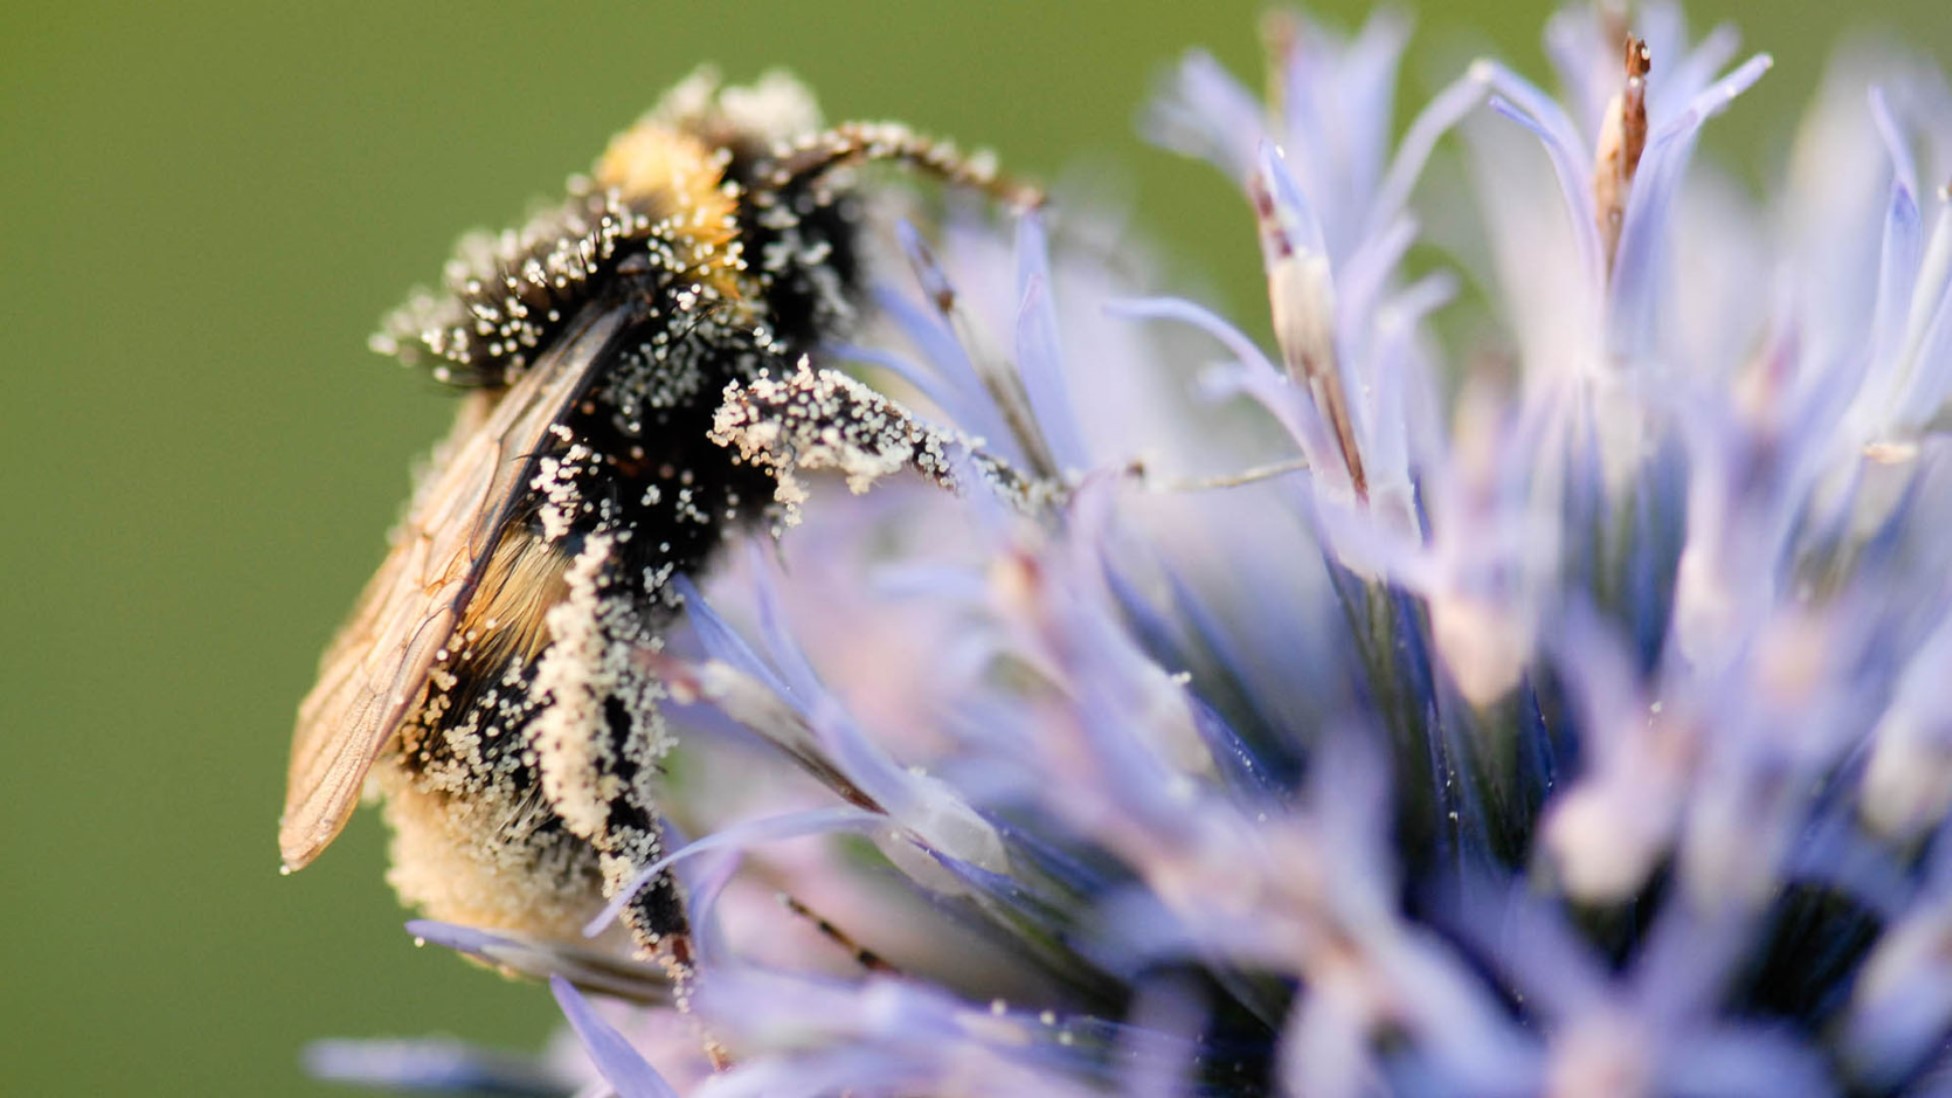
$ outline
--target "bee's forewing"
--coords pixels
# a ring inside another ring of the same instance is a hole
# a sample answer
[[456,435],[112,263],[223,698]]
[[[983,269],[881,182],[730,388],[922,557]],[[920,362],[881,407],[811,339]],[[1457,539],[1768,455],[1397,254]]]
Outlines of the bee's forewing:
[[437,652],[446,644],[474,592],[495,537],[525,489],[544,434],[588,385],[592,366],[628,318],[622,309],[593,307],[482,416],[474,406],[464,412],[395,536],[390,552],[322,660],[319,680],[299,708],[279,838],[284,865],[293,871],[307,864],[339,834],[357,801],[368,769],[424,691]]

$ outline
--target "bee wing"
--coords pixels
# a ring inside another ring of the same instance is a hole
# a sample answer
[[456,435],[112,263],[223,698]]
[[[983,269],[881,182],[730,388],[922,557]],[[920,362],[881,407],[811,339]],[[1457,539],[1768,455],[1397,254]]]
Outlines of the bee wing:
[[594,365],[628,319],[625,309],[594,306],[484,414],[474,405],[464,411],[394,538],[392,548],[323,658],[319,680],[300,705],[279,838],[284,866],[293,871],[309,863],[339,834],[355,805],[370,766],[422,695],[437,653],[448,642],[476,589],[497,535],[521,500],[545,432],[588,387]]

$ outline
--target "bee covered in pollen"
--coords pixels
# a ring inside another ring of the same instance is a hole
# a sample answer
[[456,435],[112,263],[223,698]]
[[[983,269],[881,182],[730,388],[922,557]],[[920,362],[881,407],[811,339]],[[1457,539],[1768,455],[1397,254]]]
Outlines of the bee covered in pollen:
[[[366,788],[379,794],[392,835],[391,882],[404,901],[441,920],[564,940],[664,855],[654,791],[660,760],[670,747],[653,656],[680,604],[672,579],[706,570],[724,539],[768,515],[780,472],[709,440],[715,412],[728,388],[783,374],[846,326],[860,290],[863,210],[848,168],[881,159],[1026,203],[1036,196],[998,181],[985,163],[886,123],[820,128],[813,100],[797,82],[776,74],[749,88],[724,88],[701,72],[612,142],[589,177],[572,179],[566,201],[515,230],[466,238],[447,268],[445,293],[420,293],[390,318],[374,345],[469,393],[391,541],[391,550],[323,659],[319,680],[299,709],[279,838],[286,871],[305,867],[336,838]],[[665,873],[632,894],[622,915],[632,943],[682,979],[691,966],[687,918],[677,884]]]

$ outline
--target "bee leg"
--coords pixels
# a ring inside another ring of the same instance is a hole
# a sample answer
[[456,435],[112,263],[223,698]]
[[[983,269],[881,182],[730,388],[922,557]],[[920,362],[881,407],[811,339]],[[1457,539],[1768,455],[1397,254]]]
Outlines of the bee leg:
[[639,693],[637,704],[628,705],[614,696],[604,706],[611,748],[598,758],[599,785],[609,793],[600,822],[587,837],[599,856],[605,894],[611,898],[635,888],[620,914],[635,943],[641,957],[663,964],[681,990],[693,973],[689,922],[682,888],[668,869],[644,880],[644,871],[668,853],[658,818],[653,780],[664,744],[663,723],[653,704]]
[[[620,917],[631,934],[640,956],[663,964],[675,982],[688,981],[694,972],[690,926],[682,890],[669,871],[659,873],[636,889]],[[645,859],[615,857],[606,852],[602,856],[606,893],[613,895],[641,880],[642,870],[663,856],[661,841]],[[596,845],[600,851],[613,844],[600,836]],[[624,844],[641,850],[641,844],[633,841]]]
[[[599,822],[587,837],[599,856],[605,894],[612,898],[631,890],[620,914],[642,957],[661,965],[671,983],[672,1001],[680,1012],[693,1017],[703,1049],[716,1070],[731,1065],[729,1053],[692,1013],[691,996],[699,978],[684,890],[669,869],[645,878],[644,872],[668,853],[658,816],[655,781],[669,740],[657,701],[664,687],[624,654],[635,645],[656,644],[653,636],[612,635],[615,679],[601,709],[607,749],[593,753],[598,787],[608,793]],[[625,620],[644,621],[639,615]]]
[[[640,953],[662,965],[671,983],[673,1003],[681,1013],[691,1017],[703,1049],[715,1072],[725,1070],[733,1063],[730,1054],[692,1010],[691,994],[698,980],[689,921],[682,889],[669,871],[658,873],[636,890],[621,916],[637,942]],[[632,887],[641,879],[641,868],[621,868],[621,882],[611,869],[613,858],[604,857],[607,892]],[[636,822],[650,818],[630,809],[631,826],[623,829],[627,834],[638,834]],[[656,855],[642,865],[654,864]]]
[[839,469],[855,492],[864,491],[874,479],[906,466],[935,484],[950,491],[986,490],[1025,515],[1044,515],[1066,498],[1067,488],[1057,479],[1025,472],[958,433],[929,425],[902,405],[837,370],[815,370],[804,356],[795,371],[782,377],[765,376],[727,387],[709,438],[733,450],[739,460],[768,472],[780,486],[775,499],[787,506],[790,525],[793,502],[805,494],[795,475],[800,470]]
[[897,122],[847,122],[816,134],[804,136],[775,150],[771,171],[762,177],[769,191],[785,193],[811,185],[841,166],[869,162],[891,162],[952,185],[979,191],[1024,210],[1042,206],[1045,197],[1039,188],[999,174],[992,156],[985,153],[964,154],[948,143],[915,133]]

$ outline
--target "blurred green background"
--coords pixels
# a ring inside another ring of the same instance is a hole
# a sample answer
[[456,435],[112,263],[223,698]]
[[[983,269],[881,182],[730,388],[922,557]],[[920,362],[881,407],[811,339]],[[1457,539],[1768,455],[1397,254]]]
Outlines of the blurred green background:
[[[735,79],[787,64],[813,83],[832,116],[894,117],[998,151],[1019,173],[1047,177],[1080,165],[1124,180],[1146,224],[1197,283],[1252,311],[1258,259],[1242,210],[1219,177],[1141,146],[1130,123],[1154,76],[1186,47],[1202,43],[1258,82],[1254,0],[1194,4],[643,4],[577,8],[383,4],[10,5],[0,37],[0,312],[6,327],[0,442],[5,448],[0,718],[10,753],[0,774],[1,1093],[302,1094],[333,1090],[301,1078],[298,1051],[313,1036],[449,1033],[522,1048],[539,1044],[556,1014],[547,995],[410,946],[382,876],[381,828],[362,814],[332,853],[297,878],[279,877],[274,839],[291,717],[325,641],[373,565],[407,484],[407,466],[445,426],[451,403],[429,383],[365,352],[364,336],[411,283],[430,280],[461,229],[504,223],[589,161],[607,138],[701,60],[717,61]],[[1696,23],[1731,16],[1781,63],[1714,140],[1743,157],[1777,149],[1845,24],[1900,28],[1908,41],[1952,51],[1952,11],[1939,0],[1695,4]],[[1537,75],[1539,4],[1449,4],[1424,16],[1406,81],[1411,97],[1429,91],[1470,51],[1493,48]],[[1315,9],[1346,25],[1360,7],[1342,2]]]

